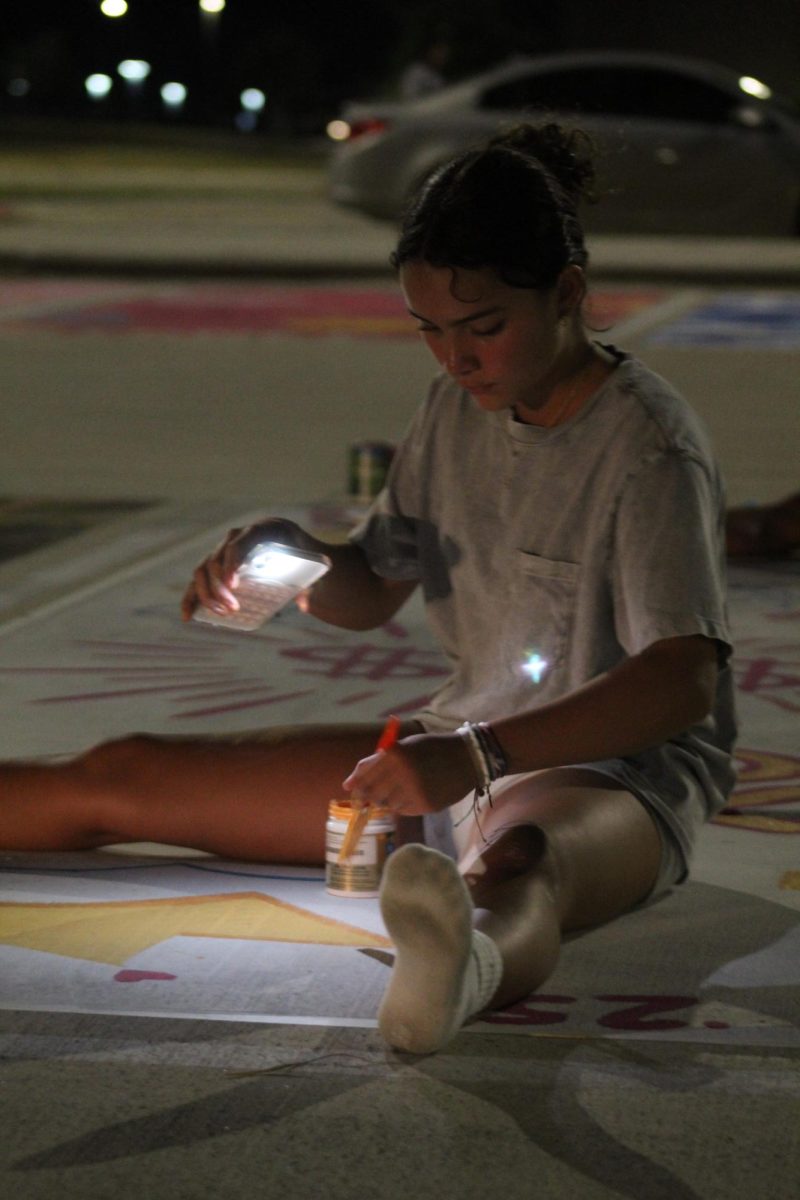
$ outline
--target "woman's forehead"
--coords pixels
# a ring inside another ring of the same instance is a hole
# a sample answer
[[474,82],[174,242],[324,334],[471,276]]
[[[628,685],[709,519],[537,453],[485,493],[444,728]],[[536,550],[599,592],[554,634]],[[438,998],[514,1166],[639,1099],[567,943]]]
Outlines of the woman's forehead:
[[400,271],[400,284],[409,307],[417,312],[419,305],[442,307],[451,312],[465,312],[477,305],[481,306],[504,303],[510,299],[510,293],[520,290],[509,288],[491,268],[475,269],[445,267],[437,267],[423,261],[404,263]]

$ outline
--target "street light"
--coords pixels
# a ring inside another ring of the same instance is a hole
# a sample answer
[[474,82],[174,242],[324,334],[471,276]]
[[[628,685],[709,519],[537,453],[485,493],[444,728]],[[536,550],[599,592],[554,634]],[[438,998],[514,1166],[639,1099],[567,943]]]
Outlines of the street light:
[[103,15],[109,18],[119,18],[127,14],[128,8],[127,0],[102,0],[100,6],[100,10]]
[[141,83],[149,76],[151,69],[150,64],[144,60],[130,59],[126,59],[119,63],[117,67],[118,74],[127,82],[132,84]]
[[257,88],[246,88],[240,95],[240,102],[243,109],[250,112],[257,113],[263,110],[266,101],[266,97],[264,92]]
[[160,90],[161,99],[167,109],[177,113],[180,110],[185,102],[188,93],[186,87],[180,82],[172,81],[164,84]]
[[102,73],[95,73],[88,76],[84,82],[85,89],[90,98],[94,100],[100,100],[105,98],[109,93],[113,85],[113,79],[109,75]]
[[203,34],[210,48],[214,48],[217,38],[218,27],[221,15],[226,6],[226,0],[198,0],[200,22]]
[[149,63],[144,60],[136,59],[124,59],[117,65],[117,72],[124,81],[130,113],[136,115],[139,110],[144,83],[150,74],[151,68]]
[[266,94],[259,88],[247,88],[240,93],[241,110],[236,116],[234,121],[236,128],[245,133],[251,132],[257,127],[259,115],[264,108],[266,101]]

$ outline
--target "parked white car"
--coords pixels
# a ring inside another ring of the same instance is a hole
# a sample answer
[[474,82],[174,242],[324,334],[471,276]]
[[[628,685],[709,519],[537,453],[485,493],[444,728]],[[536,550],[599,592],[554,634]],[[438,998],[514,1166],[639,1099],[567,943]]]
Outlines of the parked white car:
[[382,218],[396,219],[413,189],[436,166],[502,128],[526,119],[550,118],[577,125],[591,134],[598,151],[598,203],[584,209],[587,228],[610,232],[759,235],[791,236],[800,233],[800,110],[774,95],[767,83],[714,64],[659,54],[583,52],[519,59],[410,103],[349,103],[328,129],[335,141],[330,168],[330,197],[336,202]]

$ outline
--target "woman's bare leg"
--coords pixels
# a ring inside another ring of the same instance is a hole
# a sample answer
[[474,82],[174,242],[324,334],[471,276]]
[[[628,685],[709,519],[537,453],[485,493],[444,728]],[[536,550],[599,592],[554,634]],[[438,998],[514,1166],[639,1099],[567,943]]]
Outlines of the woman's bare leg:
[[59,850],[96,847],[121,842],[153,841],[199,849],[242,859],[308,864],[324,862],[325,817],[329,800],[341,795],[341,784],[359,759],[373,753],[381,726],[310,726],[228,738],[188,739],[136,735],[101,745],[68,762],[45,765],[12,763],[0,765],[0,848],[8,850]]
[[395,968],[381,1008],[380,1025],[385,1037],[396,1047],[422,1053],[438,1048],[476,1011],[520,1000],[540,986],[555,968],[564,932],[601,924],[626,911],[647,896],[656,881],[661,859],[661,839],[652,818],[638,800],[600,775],[586,770],[547,771],[507,789],[501,802],[481,820],[485,841],[477,841],[459,869],[442,855],[417,846],[395,854],[387,869],[382,898],[384,917],[397,949]]
[[492,1004],[497,1008],[525,996],[543,983],[556,967],[563,934],[600,925],[632,909],[649,894],[657,879],[661,861],[661,839],[652,817],[638,799],[601,775],[583,770],[561,770],[541,775],[533,784],[534,796],[508,797],[508,806],[482,823],[488,844],[464,873],[475,908],[475,926],[497,942],[503,958],[503,978]]

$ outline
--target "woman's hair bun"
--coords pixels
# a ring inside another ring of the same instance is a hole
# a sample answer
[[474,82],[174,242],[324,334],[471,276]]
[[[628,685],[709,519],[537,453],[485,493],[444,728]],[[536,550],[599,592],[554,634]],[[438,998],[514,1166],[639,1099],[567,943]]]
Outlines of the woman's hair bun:
[[511,149],[536,160],[557,180],[563,190],[576,205],[581,199],[593,199],[592,187],[596,178],[593,162],[594,147],[589,136],[580,129],[571,129],[552,122],[539,125],[522,123],[506,129],[490,139],[488,146]]
[[511,287],[552,288],[567,264],[586,269],[589,260],[578,210],[580,200],[592,198],[590,189],[594,179],[591,140],[581,131],[550,123],[520,125],[497,134],[486,144],[467,150],[433,172],[414,195],[404,217],[397,246],[390,260],[396,269],[410,261],[424,261],[436,266],[471,269],[491,268]]

